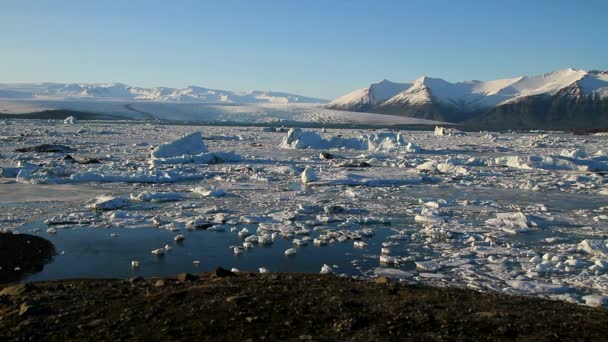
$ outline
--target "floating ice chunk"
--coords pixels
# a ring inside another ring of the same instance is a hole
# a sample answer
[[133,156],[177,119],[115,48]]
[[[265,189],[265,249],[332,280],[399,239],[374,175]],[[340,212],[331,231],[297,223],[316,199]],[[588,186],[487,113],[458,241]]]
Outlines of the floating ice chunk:
[[211,228],[214,224],[209,222],[205,219],[200,218],[196,218],[186,222],[186,229],[207,229]]
[[77,123],[77,119],[73,116],[69,116],[63,121],[64,123],[65,124],[73,125]]
[[246,242],[242,242],[244,243],[242,244],[245,249],[248,249],[253,248],[253,243],[249,241],[244,241]]
[[242,252],[241,248],[237,247],[235,247],[231,250],[233,250],[233,254],[238,255],[242,254]]
[[261,245],[267,245],[275,243],[271,235],[260,235],[262,236],[258,236],[258,244]]
[[324,148],[328,141],[323,140],[317,133],[308,131],[303,131],[299,128],[291,128],[283,139],[280,145],[281,148],[303,149],[306,148]]
[[197,187],[191,190],[191,191],[201,195],[205,197],[222,197],[227,195],[226,191],[222,189],[218,189],[210,190],[199,187]]
[[270,272],[269,269],[268,269],[264,267],[260,267],[259,269],[259,273],[264,274],[264,273],[268,273]]
[[587,295],[582,297],[582,298],[587,306],[595,307],[599,307],[603,306],[608,305],[608,297],[599,295]]
[[579,159],[588,157],[587,156],[587,154],[585,150],[581,149],[565,149],[561,151],[560,156]]
[[313,168],[309,167],[306,167],[304,171],[302,172],[301,179],[302,183],[309,183],[318,180],[318,178],[315,173]]
[[450,174],[463,175],[468,175],[468,171],[465,167],[454,165],[450,163],[441,163],[436,166],[438,171],[442,173]]
[[131,261],[131,267],[134,268],[138,268],[140,266],[140,262],[135,260]]
[[321,268],[320,273],[323,274],[328,274],[333,273],[333,269],[330,265],[324,264]]
[[208,173],[193,173],[169,170],[163,171],[156,170],[148,172],[141,171],[133,172],[121,172],[109,171],[104,168],[100,167],[96,170],[92,169],[88,171],[74,173],[70,175],[69,180],[73,182],[114,182],[137,183],[172,183],[185,180],[193,180],[208,177]]
[[292,240],[294,241],[292,241],[294,245],[299,246],[305,246],[309,243],[305,240],[295,239]]
[[489,132],[485,134],[481,137],[488,140],[495,141],[497,139],[496,135]]
[[251,235],[251,234],[247,228],[243,228],[240,232],[239,230],[238,236],[242,238],[244,238],[250,235]]
[[443,206],[442,204],[436,201],[429,201],[424,203],[425,206],[434,209],[438,209]]
[[407,144],[405,148],[406,152],[415,153],[417,153],[421,151],[421,147],[418,145],[410,142],[410,143]]
[[530,293],[564,293],[569,292],[569,288],[565,286],[557,284],[550,284],[531,281],[517,280],[509,280],[505,282],[510,286],[518,290]]
[[241,271],[239,269],[235,268],[231,268],[231,272],[235,273],[239,273]]
[[161,248],[153,250],[152,249],[151,253],[158,256],[161,256],[165,254],[166,250],[165,248]]
[[57,229],[53,228],[49,228],[45,231],[50,234],[54,234],[57,233]]
[[418,152],[421,148],[415,144],[407,143],[404,137],[401,133],[387,132],[382,132],[380,133],[372,133],[366,136],[359,138],[363,140],[367,139],[368,145],[367,149],[371,151],[378,151],[389,152],[393,151],[398,150],[404,147],[409,152]]
[[285,250],[284,254],[287,256],[295,255],[297,252],[295,248],[290,248],[286,250]]
[[430,171],[432,172],[437,170],[437,163],[434,161],[429,161],[425,162],[416,166],[416,168],[417,170]]
[[414,144],[408,144],[401,133],[388,132],[376,133],[371,133],[367,135],[356,138],[346,138],[335,136],[328,140],[322,138],[318,133],[310,131],[303,131],[299,128],[292,128],[283,139],[280,146],[281,148],[298,149],[304,149],[308,148],[317,149],[323,149],[340,148],[375,151],[390,151],[404,148],[409,152],[417,152],[420,148]]
[[434,130],[434,135],[437,136],[445,136],[446,134],[445,128],[440,126],[436,126]]
[[215,164],[223,162],[234,161],[240,160],[240,156],[232,152],[221,152],[207,153],[207,148],[204,143],[200,132],[194,132],[178,139],[172,142],[164,143],[153,149],[151,153],[150,163],[154,165],[169,164],[185,164],[189,163],[206,164]]
[[608,262],[607,262],[603,260],[595,260],[594,264],[592,267],[596,270],[603,271],[608,270]]
[[394,257],[386,255],[381,255],[379,260],[381,264],[391,265],[395,265],[399,264],[399,259],[396,257]]
[[213,152],[211,153],[206,153],[195,155],[187,155],[176,157],[171,158],[167,158],[151,159],[150,162],[152,165],[175,164],[217,164],[227,162],[236,162],[241,160],[241,156],[233,152]]
[[389,255],[391,252],[390,248],[384,247],[382,248],[381,249],[381,254],[385,255]]
[[391,268],[378,267],[374,269],[374,274],[379,277],[384,277],[400,279],[410,278],[414,275],[412,273],[397,269]]
[[498,157],[494,159],[495,165],[505,166],[513,168],[530,170],[528,169],[556,170],[575,170],[586,169],[586,166],[579,166],[568,160],[550,157],[551,156],[536,156],[531,156],[524,157],[516,156],[512,156]]
[[534,264],[538,264],[542,262],[542,258],[538,256],[533,256],[535,257],[532,257],[529,261]]
[[179,242],[183,241],[185,240],[185,236],[180,234],[181,235],[177,235],[174,237],[174,241]]
[[324,246],[328,244],[328,240],[327,239],[322,237],[318,237],[313,240],[313,244],[317,246]]
[[256,244],[259,240],[259,237],[256,235],[249,235],[251,236],[247,236],[244,240],[246,242],[253,243],[255,242]]
[[432,272],[440,269],[441,265],[434,261],[430,260],[431,261],[421,261],[415,262],[416,266],[416,268],[423,271],[427,271]]
[[530,225],[538,225],[538,222],[533,221],[524,214],[520,212],[515,212],[511,213],[497,213],[495,218],[486,220],[486,224],[493,226],[498,227],[505,231],[509,233],[516,234],[521,231],[529,229]]
[[354,241],[353,245],[354,245],[355,248],[363,248],[367,247],[367,243],[366,243],[362,241]]
[[597,240],[585,239],[578,245],[578,249],[586,252],[593,255],[602,256],[608,256],[608,240]]
[[489,263],[494,264],[502,264],[507,262],[508,261],[507,258],[499,258],[494,256],[490,256],[486,259]]
[[578,268],[584,265],[584,262],[581,261],[573,258],[569,258],[563,263],[571,267]]
[[122,197],[118,197],[107,195],[101,195],[96,198],[94,203],[88,206],[88,208],[98,210],[114,210],[125,207],[131,203],[128,199]]
[[177,201],[181,200],[185,198],[185,194],[180,192],[155,192],[145,191],[135,195],[131,194],[131,199],[136,201],[145,202],[162,202]]
[[208,152],[208,150],[204,143],[200,132],[193,132],[177,139],[171,142],[164,143],[154,148],[151,153],[151,158],[156,159],[171,158],[190,155],[199,155]]
[[428,224],[440,224],[445,222],[445,219],[441,218],[436,211],[430,210],[427,208],[423,208],[420,214],[416,215],[415,214],[414,220],[415,222]]

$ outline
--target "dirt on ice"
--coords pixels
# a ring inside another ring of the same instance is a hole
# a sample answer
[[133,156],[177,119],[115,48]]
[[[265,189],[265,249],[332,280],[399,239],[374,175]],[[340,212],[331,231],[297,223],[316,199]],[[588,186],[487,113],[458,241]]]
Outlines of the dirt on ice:
[[445,340],[601,340],[608,336],[608,311],[562,302],[492,293],[481,293],[461,289],[399,284],[384,278],[364,281],[318,274],[272,273],[263,274],[241,273],[235,274],[221,269],[214,272],[195,275],[183,274],[173,278],[114,280],[65,280],[13,285],[0,290],[0,340],[228,340]]

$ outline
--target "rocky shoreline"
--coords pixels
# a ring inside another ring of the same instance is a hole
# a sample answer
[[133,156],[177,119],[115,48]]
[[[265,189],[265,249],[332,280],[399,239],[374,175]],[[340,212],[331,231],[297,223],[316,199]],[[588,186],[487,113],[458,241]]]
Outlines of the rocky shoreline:
[[399,284],[384,278],[368,281],[317,274],[273,273],[266,274],[238,273],[218,269],[213,273],[182,274],[172,278],[133,278],[128,280],[106,279],[62,280],[13,285],[0,289],[0,340],[191,340],[366,340],[515,340],[600,340],[608,336],[608,311],[602,308],[593,308],[561,302],[458,289]]

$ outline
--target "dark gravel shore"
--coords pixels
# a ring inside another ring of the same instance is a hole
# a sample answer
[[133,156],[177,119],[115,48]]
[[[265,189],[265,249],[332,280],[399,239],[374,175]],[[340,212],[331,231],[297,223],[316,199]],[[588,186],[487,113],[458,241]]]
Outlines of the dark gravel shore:
[[233,273],[221,271],[196,275],[183,274],[171,279],[87,280],[52,281],[7,287],[0,291],[0,340],[213,340],[359,340],[363,341],[398,340],[605,340],[608,335],[608,310],[559,302],[489,293],[484,294],[468,290],[397,284],[382,278],[372,281],[361,281],[328,275],[279,273],[267,274]]

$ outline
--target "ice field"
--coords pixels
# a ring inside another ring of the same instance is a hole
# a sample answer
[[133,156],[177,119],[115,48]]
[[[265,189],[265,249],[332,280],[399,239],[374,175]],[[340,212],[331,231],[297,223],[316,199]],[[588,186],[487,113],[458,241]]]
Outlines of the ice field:
[[575,135],[551,132],[519,133],[462,132],[439,128],[434,131],[392,131],[388,129],[306,129],[168,125],[157,123],[128,123],[113,121],[8,120],[0,122],[0,230],[39,234],[55,243],[59,255],[31,280],[83,277],[157,276],[211,270],[217,266],[247,271],[327,272],[361,278],[388,276],[403,281],[545,297],[589,305],[608,305],[608,135]]

